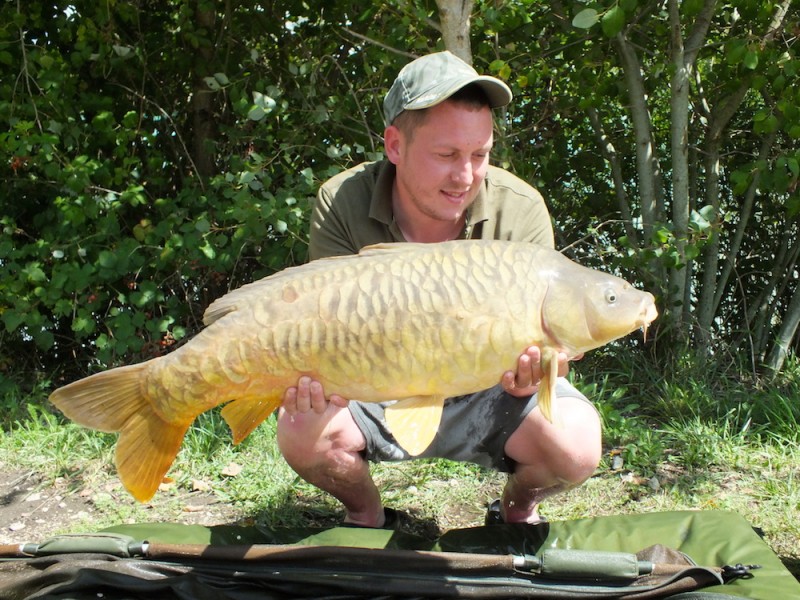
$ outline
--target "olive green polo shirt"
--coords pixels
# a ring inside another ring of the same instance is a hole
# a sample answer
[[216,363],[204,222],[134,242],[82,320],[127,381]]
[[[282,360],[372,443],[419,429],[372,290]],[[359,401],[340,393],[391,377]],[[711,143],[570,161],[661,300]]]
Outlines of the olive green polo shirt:
[[[320,187],[311,218],[309,260],[338,255],[356,254],[362,248],[370,244],[406,241],[393,218],[392,203],[392,190],[396,167],[387,160],[358,165],[331,178]],[[490,165],[481,189],[469,210],[464,238],[505,240],[537,243],[554,248],[554,237],[551,219],[541,194],[534,188],[519,178],[504,170]]]

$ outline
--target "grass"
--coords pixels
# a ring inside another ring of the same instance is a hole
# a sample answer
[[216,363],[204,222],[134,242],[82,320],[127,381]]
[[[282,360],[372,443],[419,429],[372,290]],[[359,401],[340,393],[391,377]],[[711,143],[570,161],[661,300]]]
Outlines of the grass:
[[[738,512],[763,531],[767,542],[796,576],[800,574],[800,389],[800,364],[794,359],[777,379],[767,383],[685,359],[657,370],[643,361],[628,358],[624,361],[600,355],[597,360],[587,359],[573,370],[577,384],[595,401],[604,423],[605,456],[595,476],[580,487],[542,507],[551,520],[670,510],[720,509]],[[275,419],[269,419],[238,447],[231,444],[229,431],[216,410],[201,415],[189,432],[157,503],[143,505],[127,500],[112,472],[114,436],[89,431],[63,421],[47,407],[44,397],[49,386],[45,380],[27,396],[9,392],[0,402],[7,419],[1,423],[0,464],[35,471],[46,481],[67,480],[73,493],[91,489],[94,509],[84,522],[68,524],[74,529],[95,529],[127,521],[180,520],[202,489],[217,507],[224,507],[218,518],[276,526],[331,525],[341,520],[341,509],[336,501],[298,478],[282,459],[275,443]],[[385,502],[411,514],[423,534],[434,536],[447,529],[481,524],[486,501],[500,494],[505,477],[470,465],[434,459],[372,467]]]

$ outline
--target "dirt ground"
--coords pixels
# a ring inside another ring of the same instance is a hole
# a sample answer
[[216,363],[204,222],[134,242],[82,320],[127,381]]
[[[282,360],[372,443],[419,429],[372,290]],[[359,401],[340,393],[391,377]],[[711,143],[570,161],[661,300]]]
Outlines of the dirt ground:
[[[146,504],[139,503],[130,496],[116,476],[93,472],[91,487],[80,488],[81,477],[63,478],[47,481],[32,470],[15,470],[12,466],[0,464],[0,544],[39,543],[58,534],[92,532],[116,525],[147,522],[165,522],[208,526],[217,525],[252,525],[260,520],[258,516],[243,514],[241,509],[221,500],[214,492],[197,489],[190,492],[178,492],[167,484]],[[409,513],[401,513],[398,526],[406,532],[432,540],[442,535],[441,527],[456,527],[477,524],[484,514],[463,514],[453,514],[453,523],[446,520],[440,523]],[[334,526],[341,520],[341,515],[316,509],[313,502],[307,506],[301,496],[294,501],[307,526],[326,528]]]
[[[102,507],[114,503],[129,505],[131,511],[159,513],[163,510],[170,513],[170,520],[181,523],[208,525],[237,522],[240,517],[231,507],[221,502],[211,493],[197,491],[178,502],[176,508],[136,505],[117,481],[110,479],[98,489],[74,489],[71,482],[63,478],[58,478],[54,481],[44,481],[35,472],[10,469],[6,466],[0,473],[0,544],[39,542],[61,533],[92,530],[91,522],[104,522],[103,516],[109,511]],[[166,502],[169,500],[155,500],[155,502]],[[174,498],[169,501],[175,504]]]

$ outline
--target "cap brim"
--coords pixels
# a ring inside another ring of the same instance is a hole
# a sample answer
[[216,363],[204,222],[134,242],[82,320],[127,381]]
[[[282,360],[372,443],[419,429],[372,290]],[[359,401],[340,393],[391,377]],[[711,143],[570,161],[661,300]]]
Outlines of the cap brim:
[[513,96],[509,87],[502,81],[490,76],[478,76],[455,82],[448,82],[430,89],[424,94],[410,101],[403,106],[403,110],[417,110],[432,107],[444,101],[461,89],[471,84],[476,84],[480,86],[487,96],[491,108],[497,108],[509,104]]

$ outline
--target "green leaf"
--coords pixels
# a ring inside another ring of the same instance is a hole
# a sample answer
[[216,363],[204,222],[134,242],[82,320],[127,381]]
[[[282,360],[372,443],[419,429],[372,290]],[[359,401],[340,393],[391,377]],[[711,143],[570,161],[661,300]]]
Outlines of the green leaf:
[[195,223],[195,228],[198,232],[203,233],[207,233],[211,228],[210,222],[205,218],[199,218]]
[[747,52],[747,46],[742,40],[736,40],[727,45],[726,54],[727,60],[730,65],[736,65],[742,62]]
[[265,110],[259,106],[252,106],[247,114],[247,118],[253,121],[259,121],[263,119],[267,114]]
[[80,334],[87,335],[93,332],[95,328],[95,324],[94,320],[90,318],[86,315],[79,315],[72,321],[72,331]]
[[137,125],[139,118],[139,112],[132,110],[128,110],[124,116],[122,122],[125,127],[133,129]]
[[222,87],[216,78],[208,76],[203,78],[203,80],[209,88],[213,91],[219,91]]
[[800,163],[797,159],[789,156],[786,160],[786,166],[790,171],[795,179],[800,175]]
[[117,257],[114,253],[110,251],[105,250],[100,253],[98,259],[98,264],[102,267],[108,269],[112,269],[117,263]]
[[717,211],[714,206],[710,205],[705,205],[696,212],[709,222],[713,222],[717,220]]
[[46,351],[52,347],[55,341],[54,335],[51,331],[41,328],[43,329],[36,329],[31,331],[31,335],[39,348]]
[[117,45],[113,45],[112,47],[114,51],[119,57],[124,58],[128,58],[132,56],[133,50],[131,47],[127,46]]
[[590,8],[586,8],[575,15],[572,21],[573,26],[580,29],[588,29],[595,25],[598,22],[599,18],[598,12],[594,9]]
[[499,79],[508,80],[512,73],[510,65],[506,63],[499,71],[498,74]]
[[745,53],[743,62],[744,66],[749,69],[754,70],[758,67],[759,61],[759,56],[757,51],[749,50]]
[[24,321],[25,317],[23,313],[13,310],[7,309],[2,314],[2,319],[8,333],[13,333]]
[[275,100],[269,96],[257,91],[252,92],[253,102],[256,106],[258,106],[265,110],[265,112],[271,112],[275,108],[276,104]]
[[95,344],[98,349],[104,349],[109,346],[110,340],[107,334],[103,333],[96,338]]
[[46,281],[47,279],[46,275],[38,263],[31,263],[21,270],[25,273],[29,282],[36,283],[41,283]]
[[625,24],[625,12],[618,4],[604,14],[601,20],[601,27],[604,34],[607,37],[611,38],[617,35],[623,28]]
[[495,59],[489,64],[489,68],[490,72],[496,73],[500,71],[507,64],[506,61],[499,59]]
[[692,211],[690,217],[690,221],[694,229],[700,232],[706,231],[711,228],[715,213],[713,207],[709,206],[704,206],[699,211],[695,210]]
[[201,252],[209,259],[213,261],[216,257],[216,251],[214,247],[210,244],[208,239],[204,239],[203,243],[200,247]]

